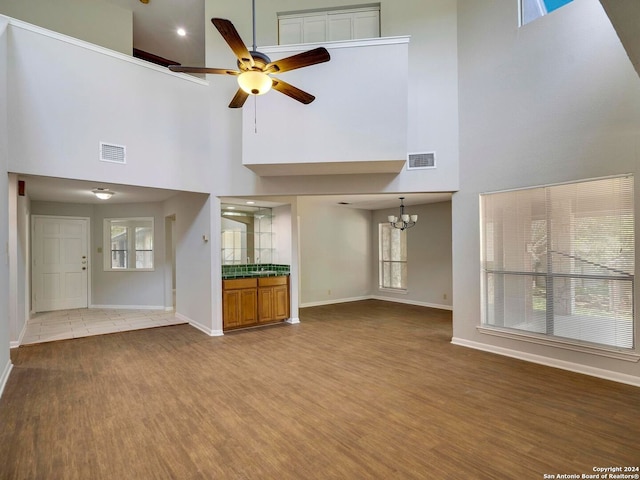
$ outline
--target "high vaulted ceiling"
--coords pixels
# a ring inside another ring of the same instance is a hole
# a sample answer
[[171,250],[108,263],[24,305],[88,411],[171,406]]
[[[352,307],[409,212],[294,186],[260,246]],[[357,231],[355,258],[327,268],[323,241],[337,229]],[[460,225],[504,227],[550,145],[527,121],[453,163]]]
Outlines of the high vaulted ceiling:
[[[204,0],[149,0],[146,5],[139,0],[107,0],[108,2],[119,6],[133,12],[133,44],[134,48],[177,62],[183,65],[204,65],[205,55],[205,27],[207,23],[205,16]],[[185,28],[186,34],[183,38],[177,34],[177,28]]]

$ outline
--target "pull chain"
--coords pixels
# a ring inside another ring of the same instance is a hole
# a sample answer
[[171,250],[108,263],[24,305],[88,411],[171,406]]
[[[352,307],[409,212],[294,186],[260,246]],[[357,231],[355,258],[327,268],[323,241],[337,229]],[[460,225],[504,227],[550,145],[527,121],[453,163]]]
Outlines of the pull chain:
[[258,96],[256,94],[254,97],[254,133],[257,134],[257,100]]

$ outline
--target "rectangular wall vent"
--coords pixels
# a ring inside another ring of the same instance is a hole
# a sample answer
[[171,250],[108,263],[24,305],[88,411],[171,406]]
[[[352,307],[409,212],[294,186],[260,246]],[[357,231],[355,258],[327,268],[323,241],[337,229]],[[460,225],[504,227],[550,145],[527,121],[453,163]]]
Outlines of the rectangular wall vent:
[[124,146],[107,143],[103,142],[100,142],[100,161],[124,164],[126,163],[126,147]]
[[408,154],[407,161],[407,170],[421,169],[436,168],[435,152],[428,152],[426,153],[412,153]]

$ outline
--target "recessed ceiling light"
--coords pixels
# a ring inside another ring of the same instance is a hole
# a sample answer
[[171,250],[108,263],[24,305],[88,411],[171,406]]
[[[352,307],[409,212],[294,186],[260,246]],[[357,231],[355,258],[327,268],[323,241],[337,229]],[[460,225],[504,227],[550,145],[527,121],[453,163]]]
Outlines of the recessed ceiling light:
[[255,201],[246,201],[246,204],[249,205],[254,205],[255,203]]
[[230,210],[233,210],[237,207],[233,206],[227,206],[226,208]]
[[186,30],[183,28],[178,28],[177,30],[177,34],[180,36],[186,36]]

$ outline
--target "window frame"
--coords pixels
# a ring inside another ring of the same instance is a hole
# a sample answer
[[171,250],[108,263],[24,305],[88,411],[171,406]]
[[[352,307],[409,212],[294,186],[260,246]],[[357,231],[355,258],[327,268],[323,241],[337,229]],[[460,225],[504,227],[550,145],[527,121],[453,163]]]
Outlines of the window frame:
[[[381,291],[386,291],[398,293],[407,293],[408,289],[408,259],[407,236],[406,230],[395,229],[387,222],[380,222],[378,225],[378,289]],[[393,248],[392,244],[395,237],[391,236],[388,252],[383,251],[383,237],[385,229],[391,233],[398,232],[397,237],[400,241],[399,248],[401,259],[385,259],[387,253],[389,257],[393,257]],[[400,267],[400,286],[396,287],[392,286],[393,280],[386,278],[385,274],[387,270],[385,267],[386,263],[391,267],[396,266]]]
[[[118,217],[116,218],[103,218],[103,265],[104,271],[115,272],[132,272],[155,271],[155,221],[154,217]],[[111,235],[112,227],[116,222],[121,223],[129,230],[133,230],[133,234],[127,234],[127,248],[124,250],[120,249],[114,250],[112,247],[112,237]],[[151,249],[136,249],[135,228],[150,228],[151,230]],[[136,267],[134,262],[134,266],[131,268],[129,259],[135,259],[137,252],[151,252],[151,267]],[[127,262],[127,267],[123,268],[113,267],[113,262],[112,260],[114,251],[124,251]]]
[[[632,228],[624,231],[632,234],[631,248],[635,249],[635,217],[633,189],[635,177],[631,174],[613,176],[503,191],[480,194],[479,203],[481,282],[481,300],[482,304],[481,323],[477,328],[482,333],[527,341],[540,344],[558,346],[572,350],[597,354],[630,361],[637,361],[640,356],[638,350],[638,318],[635,305],[635,266],[629,268],[630,272],[617,277],[611,274],[607,281],[614,281],[624,280],[630,283],[631,346],[612,345],[607,343],[556,335],[553,330],[549,333],[498,325],[495,321],[491,324],[489,309],[491,284],[489,277],[497,272],[506,278],[510,275],[520,275],[531,276],[541,275],[545,278],[558,276],[566,278],[581,279],[591,277],[598,277],[598,275],[582,275],[578,273],[562,274],[556,275],[555,271],[544,271],[540,273],[532,271],[526,272],[509,271],[513,268],[505,268],[502,272],[497,268],[486,268],[495,260],[493,247],[488,240],[486,232],[495,227],[493,223],[487,221],[484,199],[492,195],[538,189],[546,191],[555,187],[582,184],[604,180],[629,179],[630,185],[626,199],[630,205],[617,214],[623,222],[630,209]],[[605,210],[593,210],[571,211],[571,215],[577,218],[595,218],[599,216],[606,217]],[[546,255],[560,253],[554,250],[557,239],[551,237],[551,249],[545,246]],[[571,237],[571,242],[577,243],[583,237],[576,237],[573,231],[562,238]],[[613,325],[620,319],[615,314],[607,317],[608,322]],[[545,291],[545,298],[554,302],[554,291]],[[534,294],[529,297],[521,295],[525,304],[529,300],[535,303]],[[611,195],[609,201],[619,200],[624,197]],[[571,301],[576,301],[578,293],[572,291]],[[616,301],[617,297],[610,293],[609,301]],[[555,315],[552,304],[550,316]],[[630,257],[636,259],[634,249]],[[503,316],[502,321],[511,320]],[[504,241],[504,235],[497,240]],[[531,215],[532,221],[538,217]],[[613,270],[603,265],[598,266]],[[546,196],[545,203],[550,198]],[[545,208],[551,208],[547,203]],[[497,309],[501,305],[495,304]]]
[[[560,2],[565,2],[556,6],[552,9],[548,10],[544,0],[518,0],[518,8],[519,26],[521,27],[529,24],[540,18],[549,14],[565,6],[574,0],[560,0]],[[539,14],[534,17],[525,19],[525,12],[527,9],[524,4],[524,3],[529,1],[538,3]],[[539,3],[542,2],[542,5]]]

